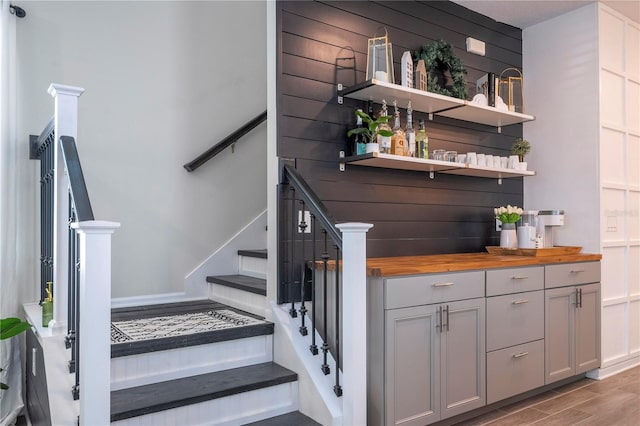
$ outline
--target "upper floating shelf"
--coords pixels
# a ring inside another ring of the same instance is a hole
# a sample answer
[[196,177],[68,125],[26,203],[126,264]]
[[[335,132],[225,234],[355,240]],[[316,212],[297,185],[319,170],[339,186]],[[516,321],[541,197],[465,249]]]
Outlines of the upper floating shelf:
[[451,97],[380,81],[373,79],[345,89],[339,92],[340,96],[366,101],[371,100],[381,102],[384,98],[389,105],[395,100],[403,109],[411,100],[413,110],[476,123],[492,126],[499,128],[505,126],[535,120],[534,116],[525,114],[501,110],[494,107],[476,105],[468,101]]

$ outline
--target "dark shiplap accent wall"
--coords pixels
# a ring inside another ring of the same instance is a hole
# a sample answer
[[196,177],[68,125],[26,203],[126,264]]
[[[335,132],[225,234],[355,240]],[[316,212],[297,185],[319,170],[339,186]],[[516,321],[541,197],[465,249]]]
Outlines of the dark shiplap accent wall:
[[[347,98],[342,106],[338,104],[336,90],[338,82],[348,86],[365,80],[367,39],[383,24],[387,29],[393,46],[396,78],[399,82],[399,61],[404,51],[417,49],[422,45],[441,38],[451,43],[467,69],[467,79],[470,96],[475,94],[475,81],[486,72],[500,73],[505,67],[522,67],[521,30],[501,24],[453,3],[441,1],[333,2],[295,1],[278,3],[279,54],[278,61],[278,155],[282,161],[294,161],[297,169],[321,198],[337,222],[360,221],[375,223],[368,235],[368,257],[484,251],[484,245],[498,245],[498,235],[493,229],[492,207],[509,204],[523,205],[522,178],[505,180],[499,186],[497,180],[439,174],[432,180],[424,173],[353,166],[348,165],[345,173],[338,170],[339,151],[347,149],[346,131],[355,124],[354,109],[367,107],[361,102]],[[522,124],[503,128],[501,134],[491,127],[438,117],[429,122],[426,114],[414,112],[414,124],[422,117],[426,121],[430,149],[456,150],[461,153],[471,151],[508,156],[513,139],[522,135]],[[486,57],[466,53],[465,40],[469,35],[486,43]],[[402,109],[403,125],[406,113]]]

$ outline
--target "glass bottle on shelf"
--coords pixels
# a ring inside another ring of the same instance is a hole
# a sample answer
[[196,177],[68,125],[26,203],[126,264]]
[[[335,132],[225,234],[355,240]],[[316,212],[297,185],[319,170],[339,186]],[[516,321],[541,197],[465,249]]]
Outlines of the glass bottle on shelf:
[[[391,153],[391,136],[383,136],[379,134],[377,136],[380,152],[387,154]],[[386,100],[382,99],[382,108],[379,116],[387,116],[388,114],[387,109],[387,105]],[[378,130],[386,130],[390,131],[392,130],[388,123],[382,123],[378,125]]]
[[419,129],[416,136],[416,155],[418,158],[427,159],[429,158],[428,141],[428,136],[425,129],[425,123],[423,119],[419,119]]
[[[361,155],[366,153],[366,142],[364,134],[355,134],[354,136],[352,150],[352,155]],[[357,117],[356,128],[363,128],[363,123],[362,119],[358,114]],[[359,108],[357,111],[362,112]]]
[[407,120],[405,134],[406,141],[404,153],[405,156],[416,157],[416,145],[415,130],[413,126],[411,101],[409,101],[407,108]]
[[400,124],[400,114],[397,105],[397,101],[394,101],[394,126],[392,130],[393,134],[391,137],[391,154],[396,155],[405,156],[405,148],[407,144],[405,133]]

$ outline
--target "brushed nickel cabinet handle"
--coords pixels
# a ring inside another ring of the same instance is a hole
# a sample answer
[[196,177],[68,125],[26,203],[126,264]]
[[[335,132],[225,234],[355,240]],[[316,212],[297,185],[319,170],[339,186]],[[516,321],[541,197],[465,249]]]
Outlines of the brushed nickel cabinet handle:
[[448,332],[450,330],[449,317],[449,307],[447,304],[445,308],[446,318],[446,331]]
[[515,354],[511,357],[518,359],[516,358],[520,358],[528,355],[530,353],[526,352],[520,352],[522,353]]
[[454,285],[454,283],[452,282],[447,282],[443,283],[436,283],[431,286],[435,287],[445,287]]
[[520,280],[527,279],[530,277],[526,276],[512,276],[511,279],[514,280]]
[[442,306],[440,306],[437,311],[437,314],[438,316],[436,320],[436,330],[442,332]]
[[570,273],[574,274],[575,273],[581,273],[586,271],[584,270],[570,270]]
[[530,301],[527,299],[518,299],[520,300],[516,300],[512,302],[512,304],[517,305],[527,303]]

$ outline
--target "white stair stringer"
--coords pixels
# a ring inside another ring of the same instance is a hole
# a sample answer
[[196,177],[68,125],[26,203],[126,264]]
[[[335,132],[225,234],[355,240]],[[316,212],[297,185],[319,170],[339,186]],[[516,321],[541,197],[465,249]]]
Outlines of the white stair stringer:
[[[343,413],[342,398],[337,397],[333,391],[335,383],[335,361],[329,352],[326,359],[332,373],[325,375],[321,372],[322,356],[322,337],[310,327],[311,321],[307,315],[305,321],[309,330],[308,336],[303,336],[298,332],[301,322],[300,317],[291,318],[288,312],[290,305],[278,305],[271,301],[271,319],[274,323],[276,332],[275,345],[281,351],[274,353],[275,361],[284,366],[297,372],[300,385],[305,391],[305,397],[300,400],[300,410],[314,419],[324,425],[342,426]],[[312,355],[309,349],[311,342],[311,332],[315,332],[316,342],[320,352],[316,355]],[[277,337],[284,335],[291,348],[285,347],[285,343]],[[295,308],[299,311],[299,304],[295,304]],[[291,359],[294,352],[297,359]],[[340,381],[342,384],[342,374],[340,373]]]
[[117,357],[111,359],[111,391],[208,373],[260,363],[272,361],[272,353],[273,335],[260,335],[245,338],[205,344]]
[[242,290],[226,286],[213,283],[209,283],[209,293],[208,298],[215,301],[264,317],[268,317],[267,315],[269,312],[266,296],[257,294]]
[[268,418],[298,410],[298,381],[290,382],[193,404],[183,406],[119,421],[114,422],[110,425],[125,426],[162,425],[208,425],[225,426],[240,425]]

